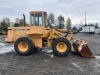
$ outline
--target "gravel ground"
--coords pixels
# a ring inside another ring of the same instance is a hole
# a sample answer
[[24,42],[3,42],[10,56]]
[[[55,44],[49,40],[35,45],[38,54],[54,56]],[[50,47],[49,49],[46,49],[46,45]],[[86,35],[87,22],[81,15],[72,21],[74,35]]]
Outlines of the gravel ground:
[[80,34],[76,34],[75,33],[74,38],[79,38],[83,39],[87,41],[90,48],[92,52],[95,56],[97,58],[84,58],[77,55],[71,54],[70,54],[66,57],[57,57],[52,54],[52,50],[45,48],[41,51],[38,50],[37,52],[30,56],[28,56],[26,57],[17,55],[13,48],[13,45],[6,44],[4,41],[4,37],[7,37],[5,36],[0,35],[0,75],[100,75],[100,35],[95,34],[95,35]]

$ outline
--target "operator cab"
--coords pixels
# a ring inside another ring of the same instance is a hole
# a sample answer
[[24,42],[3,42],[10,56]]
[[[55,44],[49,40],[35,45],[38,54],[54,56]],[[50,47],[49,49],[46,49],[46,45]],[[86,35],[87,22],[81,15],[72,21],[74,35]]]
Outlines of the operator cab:
[[31,26],[47,26],[47,16],[46,12],[40,11],[34,11],[30,12],[30,18]]
[[39,35],[39,36],[44,34],[44,32],[47,26],[47,16],[46,12],[40,11],[34,11],[30,12],[30,27],[31,25],[30,30],[30,34]]

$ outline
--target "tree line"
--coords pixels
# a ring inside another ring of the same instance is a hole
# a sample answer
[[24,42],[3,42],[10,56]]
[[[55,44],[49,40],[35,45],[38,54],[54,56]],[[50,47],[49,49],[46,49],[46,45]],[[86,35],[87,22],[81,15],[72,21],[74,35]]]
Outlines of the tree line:
[[58,16],[56,20],[55,17],[56,16],[52,13],[51,12],[48,16],[47,20],[48,24],[48,25],[53,26],[54,26],[54,28],[62,29],[66,27],[66,29],[71,30],[72,29],[72,25],[71,27],[72,23],[72,22],[70,18],[68,18],[65,22],[65,18],[61,15]]
[[[11,26],[11,23],[13,23],[12,27],[13,25],[13,27],[22,26],[24,25],[24,20],[22,19],[17,18],[15,19],[15,23],[11,22],[9,18],[6,17],[5,19],[4,17],[0,23],[0,28],[5,29],[6,29]],[[26,22],[26,24],[27,24],[27,23]]]

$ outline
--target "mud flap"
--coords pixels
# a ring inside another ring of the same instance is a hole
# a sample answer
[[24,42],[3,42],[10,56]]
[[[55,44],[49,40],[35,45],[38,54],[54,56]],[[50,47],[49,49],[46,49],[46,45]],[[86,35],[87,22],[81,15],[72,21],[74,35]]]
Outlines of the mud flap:
[[75,40],[73,44],[74,49],[76,54],[77,54],[83,57],[88,58],[92,57],[92,55],[93,55],[88,46],[86,41],[82,40]]

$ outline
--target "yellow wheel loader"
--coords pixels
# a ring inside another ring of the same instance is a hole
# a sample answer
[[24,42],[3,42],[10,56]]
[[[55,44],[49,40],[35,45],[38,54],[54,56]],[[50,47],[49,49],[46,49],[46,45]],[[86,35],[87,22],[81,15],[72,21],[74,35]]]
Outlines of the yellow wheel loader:
[[[78,39],[73,41],[75,42],[71,43],[73,37],[73,33],[63,29],[57,29],[51,28],[47,26],[47,16],[46,12],[40,11],[31,11],[30,14],[30,26],[26,26],[24,22],[24,26],[20,27],[9,27],[8,30],[8,34],[6,38],[5,39],[6,42],[9,43],[14,43],[14,47],[16,52],[17,52],[17,54],[24,56],[30,55],[34,52],[35,48],[41,48],[45,46],[48,47],[52,47],[52,48],[54,55],[61,56],[61,57],[66,56],[71,52],[77,53],[78,54],[84,57],[91,57],[92,55],[92,54],[87,45],[86,41]],[[25,21],[25,15],[24,17],[24,21]],[[64,33],[67,32],[69,33]]]

